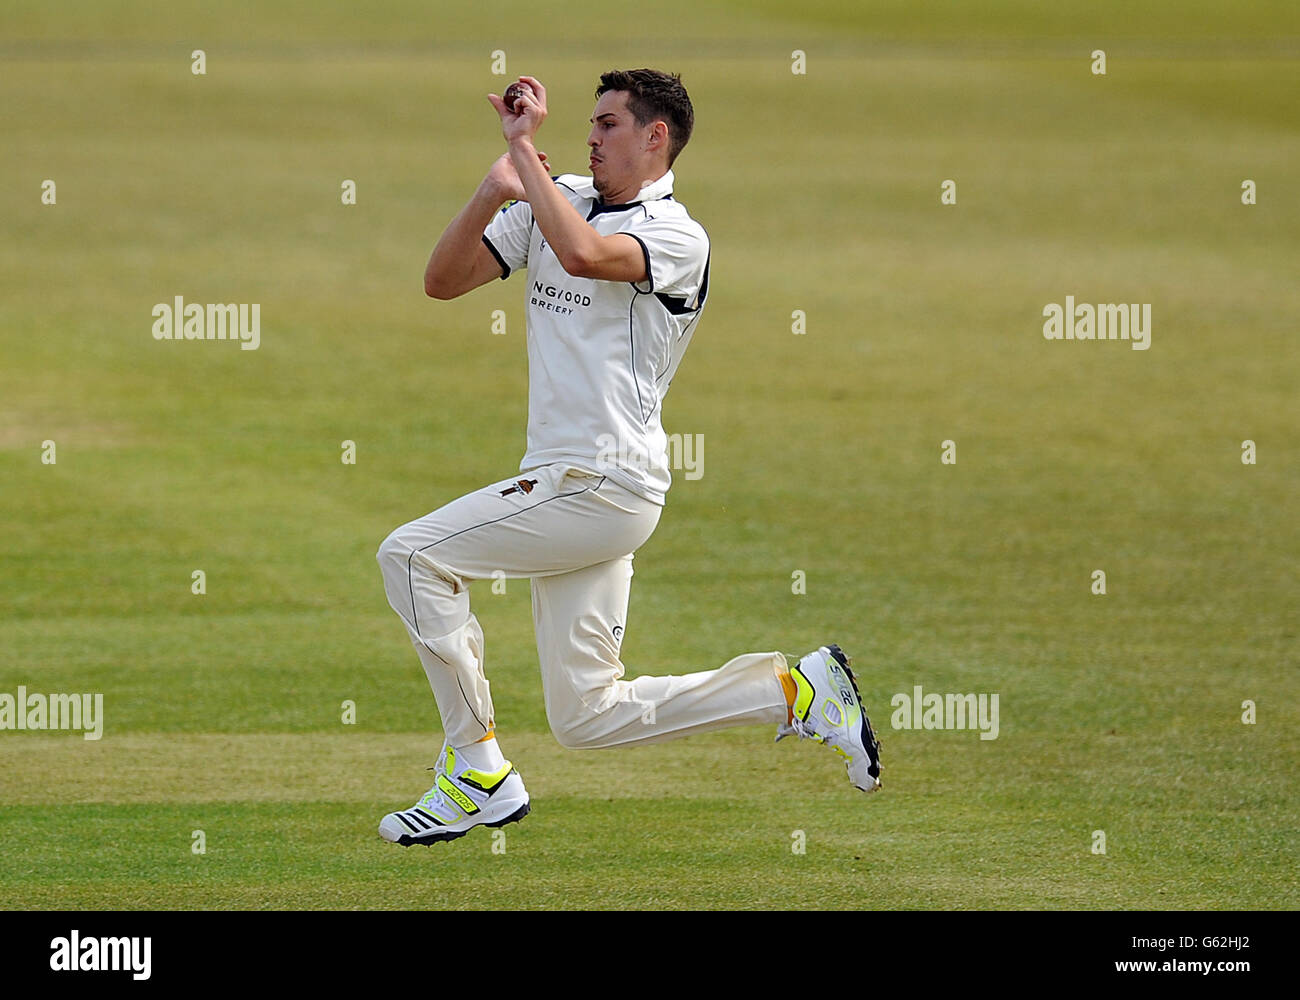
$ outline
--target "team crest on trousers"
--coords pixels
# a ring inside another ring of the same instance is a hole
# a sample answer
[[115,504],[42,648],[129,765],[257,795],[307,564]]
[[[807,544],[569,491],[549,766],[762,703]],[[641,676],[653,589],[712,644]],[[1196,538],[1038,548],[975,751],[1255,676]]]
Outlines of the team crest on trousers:
[[530,494],[539,481],[537,480],[520,479],[510,487],[499,492],[502,497],[516,493]]

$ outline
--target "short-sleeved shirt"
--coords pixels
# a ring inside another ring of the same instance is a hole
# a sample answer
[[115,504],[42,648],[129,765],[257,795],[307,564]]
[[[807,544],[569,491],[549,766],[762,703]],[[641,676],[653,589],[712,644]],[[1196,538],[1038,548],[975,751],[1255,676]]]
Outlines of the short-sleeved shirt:
[[512,202],[501,210],[485,230],[483,240],[500,264],[503,278],[526,267],[526,331],[529,366],[529,409],[526,452],[519,471],[562,462],[609,477],[644,498],[662,505],[670,483],[666,435],[661,423],[662,402],[700,318],[707,297],[710,247],[707,233],[672,196],[674,174],[670,171],[642,188],[634,202],[614,205],[603,204],[590,178],[565,174],[553,181],[579,213],[602,235],[625,233],[638,241],[645,256],[648,280],[638,283],[571,277],[539,230],[527,202]]

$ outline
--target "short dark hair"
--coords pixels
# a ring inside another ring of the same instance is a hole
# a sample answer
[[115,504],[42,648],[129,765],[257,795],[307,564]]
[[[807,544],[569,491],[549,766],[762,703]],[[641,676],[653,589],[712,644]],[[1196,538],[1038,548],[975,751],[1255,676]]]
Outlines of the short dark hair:
[[682,84],[680,74],[670,74],[656,70],[643,68],[631,70],[612,70],[602,74],[594,96],[598,98],[607,91],[625,91],[629,93],[628,107],[638,125],[643,127],[658,119],[664,119],[669,127],[669,167],[690,139],[694,123],[694,112],[688,93]]

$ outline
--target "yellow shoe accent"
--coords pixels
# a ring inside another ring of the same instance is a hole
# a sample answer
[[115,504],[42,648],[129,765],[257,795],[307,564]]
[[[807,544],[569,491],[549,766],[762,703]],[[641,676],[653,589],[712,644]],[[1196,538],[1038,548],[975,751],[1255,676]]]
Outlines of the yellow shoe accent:
[[790,669],[790,676],[798,691],[791,707],[793,715],[806,721],[814,696],[814,688],[810,681],[796,667]]
[[496,772],[485,772],[470,768],[456,776],[458,780],[464,781],[486,792],[491,792],[507,778],[513,769],[512,763],[507,760]]
[[479,807],[454,784],[446,774],[439,774],[436,783],[438,788],[451,799],[469,816],[479,811]]

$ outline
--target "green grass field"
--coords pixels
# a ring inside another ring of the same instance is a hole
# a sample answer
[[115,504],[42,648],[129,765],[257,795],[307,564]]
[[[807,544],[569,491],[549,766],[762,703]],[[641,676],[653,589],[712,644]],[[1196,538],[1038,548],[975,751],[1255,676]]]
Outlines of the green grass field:
[[[0,906],[11,908],[1296,908],[1300,842],[1297,640],[1300,184],[1300,18],[1293,2],[880,4],[693,1],[644,5],[474,3],[472,10],[408,3],[77,4],[12,0],[0,30],[0,692],[102,692],[104,735],[0,730]],[[594,83],[605,68],[649,64],[681,72],[696,104],[697,133],[676,166],[678,196],[712,235],[710,305],[666,405],[666,430],[705,436],[704,477],[675,483],[659,531],[639,553],[624,655],[630,674],[706,670],[743,651],[841,643],[864,669],[863,693],[884,741],[885,790],[869,799],[852,790],[831,753],[750,727],[638,750],[566,752],[546,729],[526,581],[474,585],[503,748],[527,779],[535,811],[495,850],[486,830],[437,848],[401,850],[376,837],[377,819],[423,792],[441,740],[433,697],[399,621],[387,607],[374,553],[387,531],[518,467],[527,405],[522,279],[494,283],[450,304],[425,299],[420,280],[430,248],[504,144],[486,95],[495,51],[549,86],[551,114],[539,141],[559,172],[582,172]],[[261,303],[261,348],[153,340],[151,308],[180,294],[188,301]],[[1069,295],[1082,302],[1151,302],[1152,347],[1044,340],[1042,308]],[[890,697],[924,690],[999,694],[1000,733],[891,729]],[[957,205],[939,204],[943,180],[957,181]],[[342,180],[356,180],[357,205],[340,204]],[[191,74],[191,50],[205,50],[207,75]],[[1107,75],[1090,72],[1092,50],[1106,50]],[[507,335],[490,334],[494,309],[506,310]]]

